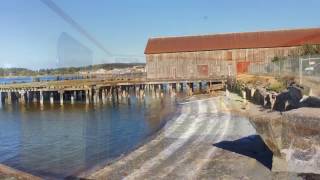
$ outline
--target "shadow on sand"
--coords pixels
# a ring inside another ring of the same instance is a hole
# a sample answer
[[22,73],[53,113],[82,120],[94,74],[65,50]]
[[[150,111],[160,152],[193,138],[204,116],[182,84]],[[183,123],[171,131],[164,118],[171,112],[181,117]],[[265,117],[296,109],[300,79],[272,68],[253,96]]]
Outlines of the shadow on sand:
[[270,150],[265,144],[259,135],[252,135],[233,141],[222,141],[212,145],[219,148],[233,152],[250,157],[255,159],[261,163],[266,167],[270,169],[272,168],[272,160],[273,154]]

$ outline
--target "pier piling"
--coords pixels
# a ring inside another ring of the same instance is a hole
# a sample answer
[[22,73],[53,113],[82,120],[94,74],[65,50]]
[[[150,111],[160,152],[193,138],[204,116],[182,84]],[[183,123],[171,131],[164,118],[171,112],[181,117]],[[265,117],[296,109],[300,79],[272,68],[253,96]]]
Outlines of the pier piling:
[[8,92],[7,95],[7,104],[12,104],[12,97],[11,94],[12,96],[11,92]]
[[63,105],[64,103],[64,92],[63,91],[59,91],[60,99],[60,105]]
[[43,105],[44,99],[43,95],[43,91],[40,91],[40,105]]
[[205,88],[211,87],[213,82],[213,87],[220,83],[224,83],[222,79],[215,80],[167,80],[152,81],[144,80],[114,81],[97,81],[93,80],[77,81],[70,80],[61,82],[63,81],[33,83],[0,85],[1,101],[7,104],[11,104],[14,102],[18,102],[23,105],[27,102],[32,102],[42,104],[46,101],[50,101],[50,104],[54,104],[57,100],[62,106],[66,100],[73,104],[77,101],[85,101],[86,104],[93,103],[98,103],[102,102],[104,104],[109,100],[124,100],[130,96],[130,94],[135,94],[137,98],[142,100],[146,94],[150,94],[154,98],[162,98],[166,92],[173,97],[179,92],[184,92],[189,96],[193,95],[194,90],[202,90]]
[[53,93],[50,93],[50,104],[54,104],[54,98]]

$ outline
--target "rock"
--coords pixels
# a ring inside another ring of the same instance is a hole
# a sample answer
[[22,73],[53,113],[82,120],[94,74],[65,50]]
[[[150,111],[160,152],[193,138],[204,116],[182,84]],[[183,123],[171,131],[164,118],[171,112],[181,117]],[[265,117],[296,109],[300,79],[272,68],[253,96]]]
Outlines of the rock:
[[265,102],[264,106],[267,108],[271,108],[272,104],[271,102],[272,100],[272,94],[267,94],[264,100]]
[[320,114],[319,109],[313,108],[301,108],[289,111],[280,114],[279,112],[271,112],[254,110],[259,113],[249,115],[249,120],[268,147],[273,153],[272,171],[281,172],[311,173],[320,174]]
[[300,87],[293,85],[291,86],[289,86],[288,89],[289,96],[288,103],[288,107],[285,109],[288,110],[299,108],[300,100],[302,99],[303,95],[302,96],[302,91],[301,87]]
[[260,105],[264,105],[264,100],[267,93],[266,92],[266,91],[261,88],[257,88],[254,92],[252,99],[254,103]]
[[281,93],[276,96],[275,102],[273,108],[273,110],[282,112],[285,111],[286,105],[287,100],[288,102],[289,96],[290,96],[288,91],[285,91]]
[[300,103],[300,107],[307,107],[320,108],[320,98],[316,97],[313,97],[311,96],[305,99]]
[[288,87],[288,90],[284,91],[281,93],[277,95],[273,108],[273,110],[280,111],[280,112],[287,111],[292,109],[296,109],[300,107],[300,101],[302,98],[303,97],[301,88],[295,85],[293,85]]
[[252,92],[251,94],[251,88],[250,88],[246,86],[244,90],[246,93],[246,98],[247,100],[251,100],[252,96],[251,97]]

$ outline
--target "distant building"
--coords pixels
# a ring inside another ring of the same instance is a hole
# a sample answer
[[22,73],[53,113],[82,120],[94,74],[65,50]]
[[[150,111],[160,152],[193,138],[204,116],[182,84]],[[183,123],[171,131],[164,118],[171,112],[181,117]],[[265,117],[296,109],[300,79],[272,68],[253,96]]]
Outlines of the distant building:
[[196,36],[153,38],[149,39],[145,50],[147,75],[147,79],[207,79],[230,75],[235,75],[238,73],[246,73],[250,63],[268,63],[273,57],[278,56],[284,57],[297,48],[305,44],[320,44],[320,28],[311,28],[309,29],[302,29],[255,32],[233,33]]
[[101,74],[99,75],[107,74],[108,71],[104,69],[99,69],[91,73],[94,74]]

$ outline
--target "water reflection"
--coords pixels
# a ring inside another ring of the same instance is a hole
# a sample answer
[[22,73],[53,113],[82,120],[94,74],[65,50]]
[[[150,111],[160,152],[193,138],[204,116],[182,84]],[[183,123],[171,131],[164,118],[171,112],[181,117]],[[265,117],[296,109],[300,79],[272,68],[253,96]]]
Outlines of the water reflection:
[[94,105],[89,105],[81,103],[56,105],[45,104],[42,106],[36,103],[31,103],[24,105],[17,104],[0,106],[0,163],[22,170],[46,177],[62,178],[82,171],[117,157],[133,149],[164,125],[166,119],[171,113],[175,112],[176,107],[174,98],[167,97],[155,99],[147,96],[143,99],[139,99],[132,96],[128,99],[123,99],[119,101],[108,101],[104,104]]

